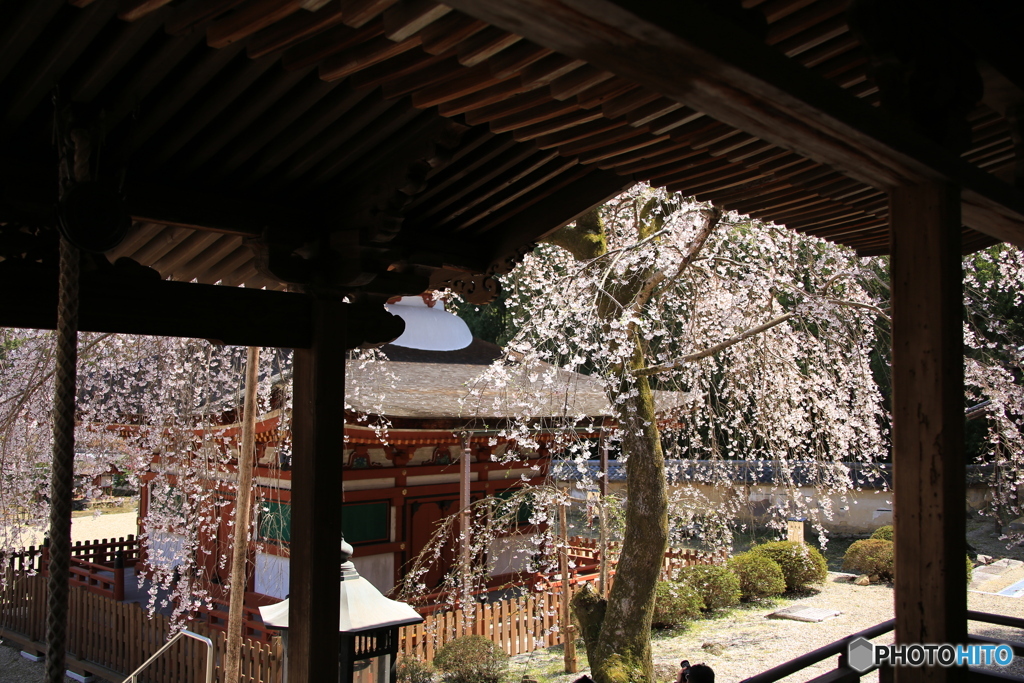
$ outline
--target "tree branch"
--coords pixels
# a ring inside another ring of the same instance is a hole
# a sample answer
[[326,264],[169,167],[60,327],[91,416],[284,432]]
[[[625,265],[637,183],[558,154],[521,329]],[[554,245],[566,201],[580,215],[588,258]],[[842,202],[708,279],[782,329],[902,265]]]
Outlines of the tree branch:
[[712,356],[727,348],[770,329],[796,316],[792,311],[780,316],[768,322],[754,328],[749,329],[720,343],[699,352],[685,356],[671,362],[642,369],[634,372],[634,376],[648,376],[679,368],[686,364]]

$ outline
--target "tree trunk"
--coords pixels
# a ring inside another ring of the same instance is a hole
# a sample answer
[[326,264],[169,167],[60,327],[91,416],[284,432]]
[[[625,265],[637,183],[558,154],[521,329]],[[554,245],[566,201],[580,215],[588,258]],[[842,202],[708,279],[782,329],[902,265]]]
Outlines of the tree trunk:
[[[597,683],[626,683],[630,681],[655,681],[650,644],[650,632],[654,606],[654,595],[668,541],[667,498],[664,456],[657,426],[653,395],[646,377],[637,377],[633,387],[638,395],[629,398],[616,409],[623,436],[622,447],[627,457],[626,535],[624,539],[614,582],[607,601],[602,600],[591,590],[579,593],[573,604],[582,629],[593,677]],[[629,369],[635,373],[646,365],[642,354],[638,348]]]

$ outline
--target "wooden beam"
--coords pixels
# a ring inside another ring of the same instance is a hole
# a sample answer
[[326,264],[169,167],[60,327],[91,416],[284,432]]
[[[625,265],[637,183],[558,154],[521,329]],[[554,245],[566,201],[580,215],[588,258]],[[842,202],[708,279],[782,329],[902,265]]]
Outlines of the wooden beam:
[[[891,238],[893,427],[896,642],[901,643],[966,643],[966,550],[964,505],[966,472],[963,436],[963,371],[961,237],[960,200],[956,188],[942,183],[898,188],[890,194]],[[899,683],[962,680],[961,669],[901,667],[895,672]]]
[[[80,329],[86,331],[202,338],[220,341],[227,344],[292,348],[308,347],[311,343],[310,298],[302,294],[146,279],[98,278],[85,274],[81,285],[80,304]],[[0,304],[0,326],[42,329],[54,329],[56,322],[57,273],[45,268],[21,268],[6,260],[0,266],[0,290],[10,292],[19,292],[19,296],[6,296]]]
[[828,165],[851,177],[883,190],[909,184],[949,181],[966,189],[964,197],[976,207],[966,218],[973,229],[1024,246],[1024,194],[960,158],[759,41],[695,0],[450,0],[456,9],[568,56],[587,61],[592,66],[633,81],[764,140]]
[[344,417],[345,351],[341,342],[345,335],[344,307],[338,300],[316,300],[313,304],[313,342],[310,349],[296,350],[294,357],[294,389],[291,551],[289,585],[290,594],[289,625],[288,680],[297,682],[336,681],[339,675],[339,577],[342,524],[342,498],[338,493],[342,480],[342,459],[338,454],[338,425]]

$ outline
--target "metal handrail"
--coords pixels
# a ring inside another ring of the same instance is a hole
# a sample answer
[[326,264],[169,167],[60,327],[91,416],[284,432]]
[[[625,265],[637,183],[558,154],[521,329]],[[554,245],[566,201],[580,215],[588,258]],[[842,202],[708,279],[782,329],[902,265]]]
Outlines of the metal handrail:
[[205,683],[213,683],[214,664],[213,657],[213,644],[210,638],[183,629],[176,634],[155,653],[125,679],[122,683],[135,683],[137,679],[138,674],[145,669],[164,652],[179,639],[183,637],[189,637],[206,644],[207,648]]

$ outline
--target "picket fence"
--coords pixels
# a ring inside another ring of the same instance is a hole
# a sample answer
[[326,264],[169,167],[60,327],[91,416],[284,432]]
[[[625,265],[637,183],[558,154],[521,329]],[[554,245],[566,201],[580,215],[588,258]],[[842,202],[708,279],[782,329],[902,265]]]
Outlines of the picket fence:
[[[119,683],[164,644],[171,630],[170,618],[159,614],[149,616],[146,610],[136,604],[119,602],[78,587],[71,587],[70,594],[67,645],[67,664],[69,669],[80,674],[88,672],[113,682]],[[47,592],[45,576],[9,576],[0,592],[0,636],[18,643],[24,651],[45,653],[46,596]],[[148,669],[141,679],[150,683],[201,683],[204,679],[207,647],[191,639],[181,639]],[[279,641],[266,644],[243,637],[241,683],[278,683],[281,679],[281,649]],[[205,624],[193,624],[188,628],[213,640],[217,683],[226,683],[222,669],[226,644],[225,632],[209,629]]]

